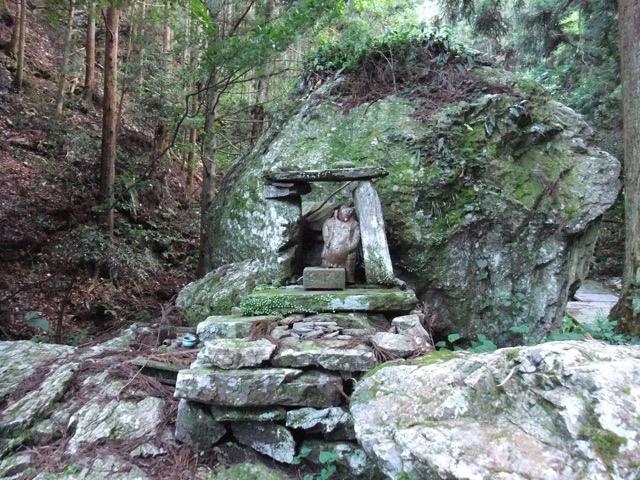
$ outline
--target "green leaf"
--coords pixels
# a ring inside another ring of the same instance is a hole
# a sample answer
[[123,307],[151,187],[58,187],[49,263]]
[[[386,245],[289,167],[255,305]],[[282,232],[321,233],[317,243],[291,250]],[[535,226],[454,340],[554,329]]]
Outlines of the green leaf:
[[336,453],[328,451],[321,451],[319,455],[319,462],[323,464],[328,463],[332,463],[338,460],[340,458],[339,457]]
[[312,451],[312,449],[308,447],[305,447],[301,448],[299,455],[301,458],[305,458],[305,457],[309,456]]
[[513,326],[509,328],[510,331],[514,333],[528,333],[530,328],[529,325],[523,324],[524,325]]
[[452,333],[454,334],[449,334],[447,338],[450,343],[454,343],[455,342],[461,338],[461,335],[457,333]]
[[49,321],[46,317],[40,317],[41,313],[36,311],[30,311],[25,314],[25,319],[28,326],[34,328],[34,327],[39,328],[43,330],[48,333],[52,333],[52,330],[50,326]]
[[442,151],[444,147],[444,138],[442,137],[440,137],[438,141],[438,152]]

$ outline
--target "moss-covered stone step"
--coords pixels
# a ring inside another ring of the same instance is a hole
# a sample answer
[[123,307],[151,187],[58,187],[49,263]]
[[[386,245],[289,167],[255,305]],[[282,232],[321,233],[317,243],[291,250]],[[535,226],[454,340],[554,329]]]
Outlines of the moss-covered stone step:
[[363,345],[359,345],[349,348],[348,342],[339,340],[317,341],[298,341],[291,338],[281,340],[281,347],[272,360],[273,365],[279,367],[306,367],[315,366],[324,368],[328,370],[352,372],[370,370],[376,366],[375,355],[371,349]]
[[175,397],[213,405],[235,407],[260,406],[298,406],[327,407],[341,405],[343,381],[339,375],[316,371],[304,372],[298,369],[278,368],[227,370],[198,368],[179,371],[176,386]]
[[327,291],[319,292],[290,287],[288,288],[278,288],[255,291],[241,304],[243,315],[287,314],[293,313],[348,312],[359,312],[410,311],[417,303],[417,298],[412,290],[404,290],[396,288],[382,288],[376,289],[356,288],[339,291]]
[[201,341],[220,339],[243,338],[248,336],[253,322],[264,320],[270,321],[279,319],[281,316],[266,315],[250,317],[238,315],[219,315],[208,317],[197,326],[197,333]]

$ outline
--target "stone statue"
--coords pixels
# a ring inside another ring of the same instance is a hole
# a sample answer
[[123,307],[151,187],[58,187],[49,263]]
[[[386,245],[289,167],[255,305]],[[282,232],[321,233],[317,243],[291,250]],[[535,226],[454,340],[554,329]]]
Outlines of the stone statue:
[[324,247],[322,253],[322,267],[338,267],[345,268],[346,272],[346,281],[352,283],[355,281],[355,268],[357,251],[360,241],[360,232],[358,223],[354,217],[354,208],[341,206],[334,211],[333,215],[324,222],[322,232],[324,243]]

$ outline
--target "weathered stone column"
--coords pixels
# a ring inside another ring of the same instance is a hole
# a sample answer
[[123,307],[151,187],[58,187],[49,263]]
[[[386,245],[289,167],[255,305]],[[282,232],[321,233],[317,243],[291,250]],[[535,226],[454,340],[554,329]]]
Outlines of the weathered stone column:
[[264,185],[263,196],[266,203],[266,219],[267,226],[266,230],[265,243],[268,253],[268,266],[271,271],[272,279],[276,284],[283,284],[288,282],[294,274],[299,253],[300,227],[302,215],[301,206],[301,195],[310,192],[310,184],[276,183]]
[[371,284],[393,284],[395,278],[393,271],[386,235],[380,200],[378,195],[371,181],[360,181],[354,192],[354,203],[359,223],[366,281]]

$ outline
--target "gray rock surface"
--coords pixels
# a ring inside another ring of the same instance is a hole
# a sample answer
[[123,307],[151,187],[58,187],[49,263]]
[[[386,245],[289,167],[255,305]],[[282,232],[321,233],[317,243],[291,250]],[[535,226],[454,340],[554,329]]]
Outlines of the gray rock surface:
[[21,383],[34,374],[38,367],[46,362],[63,359],[67,355],[74,351],[73,347],[61,345],[42,343],[37,343],[29,341],[14,341],[12,342],[0,342],[0,398],[4,397],[14,391]]
[[363,345],[359,345],[351,348],[344,348],[346,342],[336,341],[295,341],[288,339],[284,339],[280,348],[272,360],[272,364],[277,367],[292,367],[296,368],[317,366],[329,370],[350,372],[367,371],[376,366],[376,360],[372,351]]
[[640,347],[612,346],[593,342],[553,342],[532,347],[510,348],[486,354],[460,354],[449,352],[436,352],[404,365],[381,368],[358,384],[350,404],[359,444],[390,478],[451,479],[501,478],[515,480],[629,479],[640,476]]
[[392,285],[395,279],[386,234],[384,219],[379,197],[371,181],[361,181],[353,193],[354,203],[359,223],[366,281],[371,284],[379,284]]
[[259,284],[265,283],[265,273],[261,263],[256,261],[247,260],[237,264],[223,266],[208,274],[204,277],[189,284],[181,290],[176,300],[176,307],[186,318],[190,325],[195,325],[212,315],[230,315],[232,307],[239,306],[241,300]]
[[254,341],[242,339],[218,339],[205,342],[205,346],[199,353],[197,358],[202,364],[225,369],[236,369],[246,367],[257,367],[270,359],[277,346],[265,338]]
[[235,423],[231,424],[232,433],[241,444],[245,445],[282,463],[292,463],[294,459],[296,450],[296,444],[290,432],[284,426],[269,422],[248,422],[244,423]]
[[355,440],[355,433],[353,427],[353,419],[350,413],[344,409],[339,407],[334,407],[325,409],[304,408],[288,411],[286,417],[286,426],[290,428],[307,430],[313,433],[322,433],[333,439],[348,440]]
[[179,403],[176,424],[175,438],[182,442],[196,447],[202,449],[212,447],[226,433],[226,429],[219,422],[215,420],[208,405],[199,404],[182,399]]
[[203,403],[234,407],[259,406],[302,406],[325,407],[337,405],[342,401],[342,378],[337,375],[314,371],[304,372],[298,369],[280,368],[247,369],[235,370],[199,369],[181,370],[178,376],[175,393],[176,397]]
[[285,420],[287,412],[284,408],[237,408],[229,407],[211,406],[210,409],[214,419],[220,422],[241,422],[250,421],[254,422],[269,421],[281,421]]
[[406,358],[414,354],[419,352],[419,347],[416,342],[412,341],[408,336],[386,332],[378,332],[370,337],[371,344],[375,347],[389,353],[393,357]]
[[142,438],[159,436],[163,421],[164,400],[153,397],[146,397],[139,401],[121,401],[113,400],[105,404],[101,402],[88,402],[70,418],[69,427],[75,432],[68,444],[67,449],[70,454],[76,453],[79,447],[84,444],[99,443],[108,440],[118,440],[129,441]]
[[79,363],[68,363],[51,370],[49,374],[38,388],[30,392],[5,409],[0,420],[0,432],[6,435],[12,435],[32,425],[39,418],[46,417],[52,413],[55,405],[62,397],[68,388],[78,369]]
[[[313,464],[319,469],[335,466],[337,470],[334,476],[341,479],[359,479],[382,480],[386,478],[368,457],[362,448],[356,444],[345,442],[330,442],[315,440],[306,440],[301,443],[301,448],[307,448],[312,451],[306,459],[307,462]],[[331,462],[320,462],[321,455],[327,455],[328,452],[334,455],[335,460]]]
[[233,465],[217,467],[208,478],[208,480],[289,480],[289,477],[280,472],[261,463],[242,463]]
[[240,338],[246,338],[250,333],[252,323],[256,321],[275,320],[280,317],[270,315],[249,317],[235,315],[223,315],[209,316],[197,325],[197,330],[198,338],[202,341],[217,339]]
[[87,459],[77,464],[72,464],[62,471],[57,473],[43,472],[35,476],[33,480],[102,480],[106,479],[129,480],[146,480],[149,478],[143,470],[136,466],[120,459],[113,455],[99,456],[94,459]]

